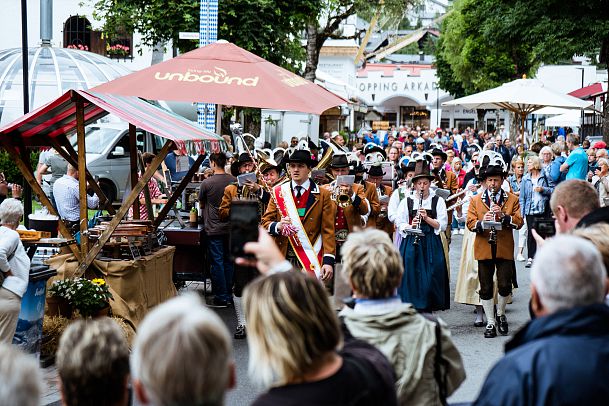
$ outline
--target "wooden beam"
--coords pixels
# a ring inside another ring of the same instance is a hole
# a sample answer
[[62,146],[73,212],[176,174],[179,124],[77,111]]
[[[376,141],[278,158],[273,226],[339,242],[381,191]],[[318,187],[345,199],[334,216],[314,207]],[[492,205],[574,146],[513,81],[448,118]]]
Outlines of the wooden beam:
[[[133,187],[137,183],[138,179],[138,157],[136,133],[136,126],[130,123],[129,126],[129,145],[130,167],[130,185]],[[134,201],[133,208],[133,219],[140,219],[140,204],[139,198]]]
[[[47,208],[50,214],[60,217],[55,207],[51,204],[50,200],[44,192],[36,180],[32,168],[22,160],[20,155],[16,148],[8,143],[8,137],[0,137],[3,146],[10,155],[14,157],[16,164],[24,178],[38,197],[42,205]],[[72,234],[67,228],[61,219],[60,219],[58,224],[60,233],[67,238],[71,238]],[[80,262],[81,257],[80,253],[76,245],[70,245],[69,248]]]
[[173,192],[173,193],[169,198],[167,202],[161,210],[158,215],[154,222],[154,226],[158,227],[165,218],[192,178],[195,172],[197,172],[201,164],[205,157],[204,155],[199,155],[197,159],[191,167],[178,186]]
[[[74,167],[78,167],[78,155],[69,142],[64,136],[59,140],[56,138],[50,138],[50,141],[54,149],[69,163]],[[100,206],[104,207],[112,216],[117,212],[103,192],[87,168],[86,173],[86,177],[88,184],[93,190],[100,200]]]
[[106,229],[102,233],[96,242],[87,253],[84,259],[80,263],[76,274],[81,274],[85,272],[87,268],[91,265],[96,257],[110,237],[133,203],[138,197],[143,188],[147,186],[147,182],[150,180],[157,168],[167,155],[173,143],[172,141],[168,140],[153,161],[151,167],[146,170],[129,195],[123,203],[114,217]]
[[[145,205],[147,210],[148,216],[148,220],[151,220],[154,224],[154,215],[153,208],[151,200],[150,191],[149,187],[144,187],[143,191],[144,193]],[[140,170],[140,173],[144,173],[146,169],[141,152],[138,150],[138,162]]]
[[[87,196],[86,167],[86,154],[84,126],[84,101],[79,97],[76,101],[76,113],[78,156],[79,187],[80,215],[80,232],[81,236],[80,240],[81,250],[83,257],[88,251],[88,211]],[[79,175],[83,173],[83,177]]]

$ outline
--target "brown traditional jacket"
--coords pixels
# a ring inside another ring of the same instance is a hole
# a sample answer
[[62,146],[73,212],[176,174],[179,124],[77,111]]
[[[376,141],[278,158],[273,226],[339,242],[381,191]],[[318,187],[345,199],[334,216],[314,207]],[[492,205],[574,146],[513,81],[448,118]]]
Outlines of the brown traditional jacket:
[[[334,226],[335,214],[336,206],[331,198],[330,192],[311,181],[309,199],[308,199],[304,217],[301,221],[312,245],[321,233],[322,239],[323,263],[333,265],[334,261],[336,243],[335,239]],[[284,256],[286,255],[290,243],[287,237],[278,234],[276,228],[278,223],[281,219],[281,214],[272,198],[269,203],[266,211],[262,218],[262,226],[269,231]]]
[[[240,188],[236,183],[232,183],[226,186],[222,200],[220,205],[218,214],[221,221],[228,221],[230,214],[231,204],[233,200],[237,200],[241,198],[239,195],[239,190],[243,190],[244,186]],[[263,213],[268,203],[270,195],[262,189],[257,192],[249,192],[248,198],[259,200],[260,206],[260,217]]]
[[[378,212],[375,216],[372,212],[368,219],[367,228],[376,228],[380,230],[385,231],[391,236],[393,236],[394,228],[394,224],[388,220],[386,211],[384,218],[379,218],[380,211],[380,202],[376,188],[374,188],[377,202],[378,200],[379,208]],[[392,188],[386,185],[382,185],[384,193],[387,197],[391,197],[392,192]]]
[[[518,197],[512,193],[509,193],[502,190],[503,198],[503,203],[501,207],[504,218],[500,219],[503,224],[502,230],[497,231],[497,247],[496,258],[501,259],[514,260],[514,248],[513,229],[520,229],[523,224]],[[489,230],[482,230],[479,222],[482,221],[484,216],[490,209],[485,199],[486,191],[475,196],[471,200],[469,207],[466,221],[468,229],[476,233],[474,244],[474,256],[476,260],[485,260],[492,259],[491,246],[488,241],[489,237]]]
[[[349,232],[353,231],[355,227],[362,228],[362,221],[361,216],[367,214],[370,207],[363,190],[363,186],[358,184],[352,184],[351,193],[356,195],[355,199],[348,206],[344,208],[344,213],[347,223]],[[322,188],[329,191],[331,195],[334,188],[335,182],[322,186]],[[335,207],[335,215],[333,220],[335,223],[337,204],[332,200]]]

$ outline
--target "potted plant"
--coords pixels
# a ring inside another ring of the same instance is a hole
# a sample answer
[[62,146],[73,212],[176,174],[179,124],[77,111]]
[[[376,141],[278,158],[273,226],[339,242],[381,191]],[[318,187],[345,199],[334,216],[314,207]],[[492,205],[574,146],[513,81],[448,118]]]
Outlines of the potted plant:
[[108,44],[106,48],[107,55],[111,58],[123,58],[123,59],[127,58],[130,54],[130,48],[127,46],[120,44],[112,45],[112,46]]
[[70,305],[79,312],[82,317],[90,317],[109,307],[109,300],[113,299],[105,280],[100,278],[91,280],[83,278],[70,279],[55,281],[49,290],[51,296],[67,300]]

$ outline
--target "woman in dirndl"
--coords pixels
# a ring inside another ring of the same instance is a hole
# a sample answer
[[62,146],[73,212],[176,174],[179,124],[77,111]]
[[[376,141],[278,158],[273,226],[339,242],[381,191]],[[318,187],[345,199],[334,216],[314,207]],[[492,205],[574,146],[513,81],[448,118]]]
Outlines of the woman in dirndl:
[[449,309],[450,305],[447,264],[440,235],[446,229],[447,221],[447,213],[445,201],[430,190],[431,183],[434,179],[429,170],[429,165],[425,160],[416,161],[415,171],[412,181],[414,192],[400,203],[396,220],[396,225],[403,238],[399,249],[404,262],[404,273],[398,292],[403,302],[412,303],[417,310],[424,312]]

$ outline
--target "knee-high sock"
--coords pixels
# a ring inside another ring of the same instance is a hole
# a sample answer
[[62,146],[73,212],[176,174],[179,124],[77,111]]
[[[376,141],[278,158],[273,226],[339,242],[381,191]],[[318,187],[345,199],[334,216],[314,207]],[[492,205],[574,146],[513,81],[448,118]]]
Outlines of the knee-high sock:
[[477,322],[481,322],[483,321],[483,317],[484,311],[482,306],[481,305],[477,305],[475,306],[476,310],[476,317],[475,321]]
[[487,320],[487,324],[495,324],[494,310],[494,306],[492,298],[488,300],[481,300]]
[[510,297],[509,295],[504,297],[505,296],[498,295],[498,303],[497,314],[498,316],[505,315],[505,309],[508,301]]
[[237,319],[237,324],[245,326],[246,325],[244,312],[243,311],[242,302],[242,298],[240,297],[233,296],[234,304],[235,311]]

